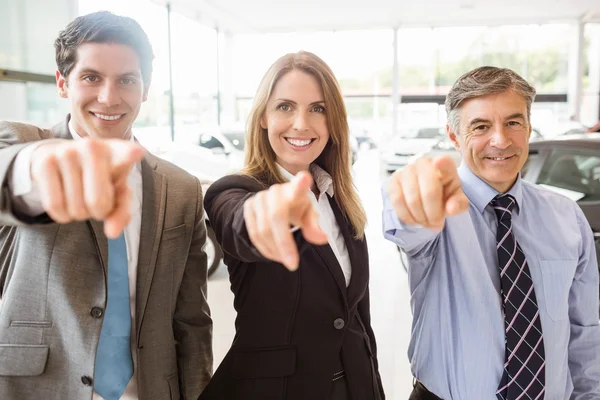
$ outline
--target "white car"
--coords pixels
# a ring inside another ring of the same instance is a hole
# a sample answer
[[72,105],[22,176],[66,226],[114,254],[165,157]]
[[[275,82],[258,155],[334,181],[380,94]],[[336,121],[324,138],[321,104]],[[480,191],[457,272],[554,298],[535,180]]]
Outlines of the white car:
[[239,171],[244,166],[245,133],[242,129],[227,130],[223,129],[210,132],[205,132],[200,134],[197,144],[204,149],[208,149],[216,156],[221,158],[227,165],[227,169],[223,174]]
[[406,131],[396,138],[388,145],[382,144],[381,165],[382,172],[392,173],[408,164],[412,160],[415,155],[424,153],[428,151],[437,143],[442,140],[445,134],[445,128],[441,127],[423,127]]

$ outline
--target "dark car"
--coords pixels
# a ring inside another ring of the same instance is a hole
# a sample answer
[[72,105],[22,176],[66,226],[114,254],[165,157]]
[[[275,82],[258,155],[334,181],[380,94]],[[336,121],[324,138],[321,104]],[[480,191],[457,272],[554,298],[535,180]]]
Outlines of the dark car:
[[596,243],[596,250],[600,266],[600,134],[590,133],[582,135],[567,135],[530,143],[530,151],[528,160],[523,169],[522,174],[525,180],[558,192],[577,201],[588,221],[594,234]]
[[[529,143],[529,157],[522,170],[523,179],[530,182],[560,193],[574,200],[579,204],[593,231],[596,243],[596,250],[600,266],[600,134],[592,133],[578,135],[563,135],[550,139],[539,139]],[[405,255],[401,251],[401,259],[405,268],[407,260]]]

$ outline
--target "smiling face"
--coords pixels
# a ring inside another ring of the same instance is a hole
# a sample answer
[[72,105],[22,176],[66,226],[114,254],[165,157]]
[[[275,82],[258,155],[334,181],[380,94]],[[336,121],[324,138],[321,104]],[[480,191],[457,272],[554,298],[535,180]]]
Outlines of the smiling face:
[[309,166],[323,151],[329,140],[325,103],[321,87],[313,76],[302,71],[294,69],[280,78],[276,84],[268,101],[266,110],[261,120],[261,127],[267,130],[270,145],[276,156],[276,162],[289,172],[295,174],[302,170],[308,170]]
[[77,133],[82,136],[105,138],[129,138],[131,134],[131,127],[140,110],[142,102],[146,101],[148,86],[143,83],[139,59],[135,51],[127,45],[104,43],[84,43],[77,50],[77,62],[67,77],[56,71],[56,77],[60,96],[69,99],[71,104],[71,120]]
[[504,193],[512,187],[528,157],[528,143],[531,132],[531,126],[527,117],[527,106],[525,98],[511,90],[508,91],[469,99],[462,103],[459,110],[460,122],[460,132],[454,132],[451,127],[447,126],[448,133],[456,148],[461,152],[463,160],[471,171],[499,192]]

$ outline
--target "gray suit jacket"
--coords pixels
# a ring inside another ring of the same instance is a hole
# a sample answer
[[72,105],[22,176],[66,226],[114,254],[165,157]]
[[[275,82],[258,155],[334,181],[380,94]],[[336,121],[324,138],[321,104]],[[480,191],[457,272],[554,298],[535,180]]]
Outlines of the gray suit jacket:
[[[47,215],[32,218],[16,213],[11,204],[9,181],[11,166],[17,154],[29,142],[50,138],[71,138],[66,120],[48,131],[30,125],[0,122],[0,299],[0,400],[49,399],[91,399],[95,357],[106,301],[107,242],[101,223],[96,221],[77,222],[61,225],[53,223]],[[212,374],[212,323],[206,297],[207,287],[206,255],[203,250],[206,236],[201,186],[196,178],[167,162],[148,154],[142,162],[143,192],[142,218],[136,290],[136,308],[137,382],[140,399],[197,399]]]

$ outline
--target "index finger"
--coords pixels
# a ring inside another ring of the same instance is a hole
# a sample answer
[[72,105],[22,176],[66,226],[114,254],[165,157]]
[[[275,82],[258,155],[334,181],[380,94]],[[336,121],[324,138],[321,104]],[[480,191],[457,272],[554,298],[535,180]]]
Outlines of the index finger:
[[270,189],[267,193],[267,201],[265,205],[268,210],[273,246],[278,255],[277,259],[282,262],[285,267],[292,271],[297,269],[299,262],[299,257],[297,248],[290,227],[290,223],[294,223],[290,219],[290,215],[291,211],[288,205],[286,205],[284,199],[283,187],[275,186]]
[[133,166],[138,162],[142,160],[145,154],[145,149],[138,144],[129,142],[119,139],[109,140],[111,159],[111,176],[113,180],[117,180],[124,175],[127,175]]
[[433,164],[438,171],[440,179],[442,185],[446,185],[454,180],[458,180],[458,176],[457,167],[453,159],[447,156],[443,156],[433,160]]

